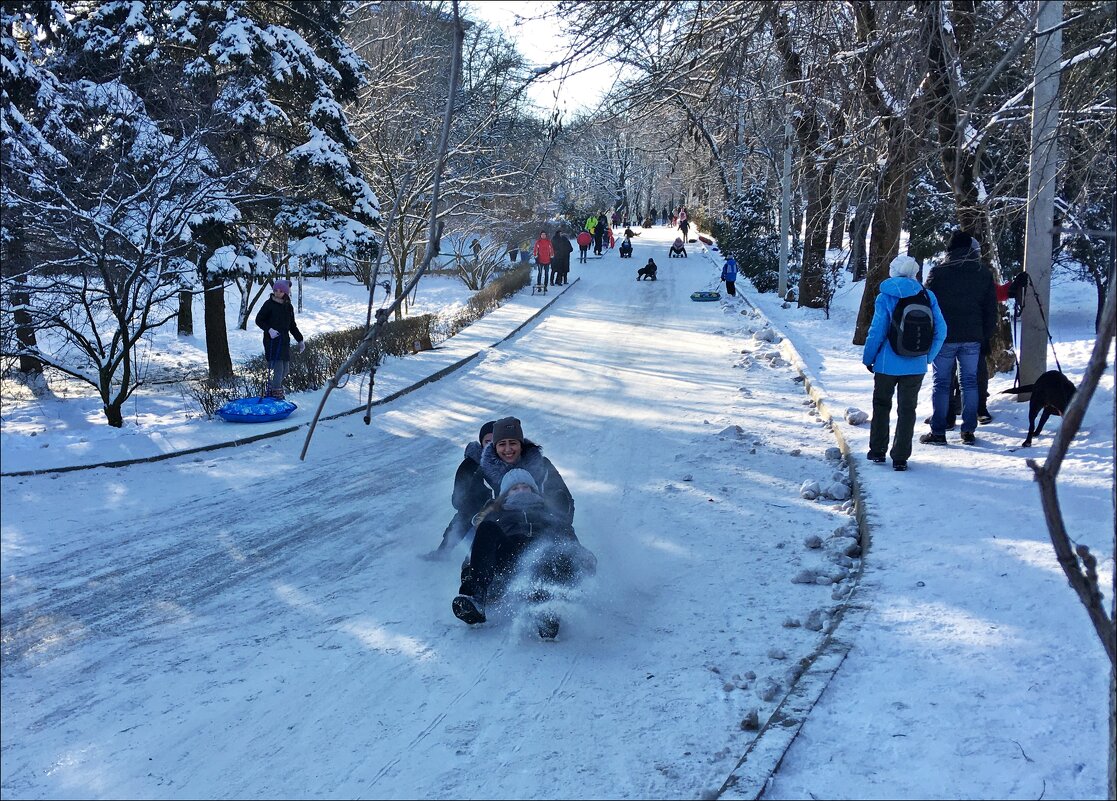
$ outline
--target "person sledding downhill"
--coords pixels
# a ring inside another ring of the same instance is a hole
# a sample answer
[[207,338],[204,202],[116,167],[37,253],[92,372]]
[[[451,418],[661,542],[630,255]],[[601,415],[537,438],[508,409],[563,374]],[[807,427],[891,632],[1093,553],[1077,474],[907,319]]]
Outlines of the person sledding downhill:
[[463,459],[455,474],[451,502],[456,511],[443,533],[442,540],[437,549],[424,556],[429,559],[438,559],[448,556],[461,541],[469,541],[473,531],[473,518],[494,496],[486,482],[480,467],[480,461],[483,449],[492,439],[495,421],[489,421],[481,426],[477,440],[469,442],[465,447]]
[[596,557],[579,543],[573,528],[574,503],[568,488],[553,464],[543,455],[539,446],[524,438],[519,420],[511,416],[495,422],[492,441],[481,454],[481,469],[488,484],[496,488],[499,495],[475,516],[476,531],[468,560],[463,564],[459,594],[452,601],[453,614],[469,625],[486,622],[486,608],[511,594],[521,578],[527,586],[524,597],[533,610],[539,636],[552,640],[558,633],[559,620],[555,610],[547,605],[557,591],[575,586],[581,579],[596,572]]

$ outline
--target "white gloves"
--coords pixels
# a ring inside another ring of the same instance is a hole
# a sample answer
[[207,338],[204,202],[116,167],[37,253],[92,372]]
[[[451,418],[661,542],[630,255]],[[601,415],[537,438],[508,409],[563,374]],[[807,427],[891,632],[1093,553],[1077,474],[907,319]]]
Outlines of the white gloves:
[[304,352],[306,347],[306,345],[305,340],[300,342],[299,341],[297,349],[300,354]]
[[273,328],[269,328],[268,331],[270,338],[274,339],[279,336],[279,332]]

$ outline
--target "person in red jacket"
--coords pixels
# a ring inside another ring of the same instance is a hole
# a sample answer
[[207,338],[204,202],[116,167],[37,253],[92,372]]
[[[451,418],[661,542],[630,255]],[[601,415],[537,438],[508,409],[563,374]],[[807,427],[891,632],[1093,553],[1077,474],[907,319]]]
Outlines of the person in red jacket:
[[593,241],[592,235],[584,229],[577,235],[576,240],[579,247],[579,263],[587,263],[588,250]]
[[537,264],[537,278],[536,285],[542,288],[545,294],[549,285],[550,265],[554,255],[554,249],[548,233],[544,229],[535,244],[533,253]]

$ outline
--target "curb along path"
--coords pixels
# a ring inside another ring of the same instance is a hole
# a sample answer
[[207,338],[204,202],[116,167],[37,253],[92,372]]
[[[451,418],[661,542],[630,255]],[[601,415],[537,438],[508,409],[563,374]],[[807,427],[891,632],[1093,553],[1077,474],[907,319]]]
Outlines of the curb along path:
[[[0,472],[0,477],[21,477],[56,474],[99,468],[115,468],[154,462],[233,447],[242,446],[291,433],[310,426],[310,420],[258,434],[186,449],[178,450],[145,457],[88,464],[8,472]],[[384,397],[373,401],[373,406],[380,406],[391,402],[413,391],[453,373],[475,360],[488,348],[496,348],[513,337],[537,319],[562,297],[569,288],[579,283],[579,276],[551,299],[492,343]],[[332,420],[362,412],[367,408],[365,403],[354,408],[322,417],[320,421]]]
[[[856,573],[851,578],[851,589],[835,607],[828,632],[818,649],[801,663],[803,671],[749,745],[716,794],[717,799],[758,799],[762,797],[770,779],[778,770],[786,753],[799,733],[809,714],[838,671],[852,647],[852,636],[856,634],[861,622],[857,613],[861,605],[853,600],[858,594],[866,556],[871,542],[871,533],[858,474],[857,460],[853,456],[838,421],[831,409],[827,394],[786,334],[744,294],[744,282],[738,282],[738,295],[756,317],[780,336],[780,350],[802,378],[805,392],[818,410],[819,417],[834,436],[849,471],[854,514],[862,550]],[[708,251],[703,254],[720,268],[721,256]],[[841,637],[837,629],[844,624]]]

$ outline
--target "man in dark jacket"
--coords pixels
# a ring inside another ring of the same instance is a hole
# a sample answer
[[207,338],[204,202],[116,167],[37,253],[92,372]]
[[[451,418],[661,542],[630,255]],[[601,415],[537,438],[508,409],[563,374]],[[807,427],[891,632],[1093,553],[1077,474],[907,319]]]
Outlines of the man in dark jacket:
[[494,421],[488,421],[480,429],[477,441],[470,441],[465,448],[464,457],[456,472],[452,495],[452,504],[456,512],[444,531],[439,547],[428,554],[428,558],[438,559],[449,555],[459,542],[463,541],[473,528],[472,519],[493,497],[493,493],[485,481],[480,465],[482,450],[492,441]]
[[551,281],[552,285],[562,285],[568,283],[568,275],[570,268],[570,256],[574,247],[562,229],[557,229],[552,238],[552,243],[554,254],[552,265],[552,276]]
[[946,422],[950,409],[951,380],[957,362],[963,395],[961,437],[962,444],[975,444],[979,398],[977,385],[978,363],[981,357],[982,343],[990,339],[994,333],[996,318],[995,288],[991,272],[982,266],[979,260],[980,244],[967,232],[955,230],[949,241],[946,260],[932,271],[925,285],[935,294],[947,327],[946,341],[933,363],[933,383],[931,431],[919,438],[925,444],[946,445]]

